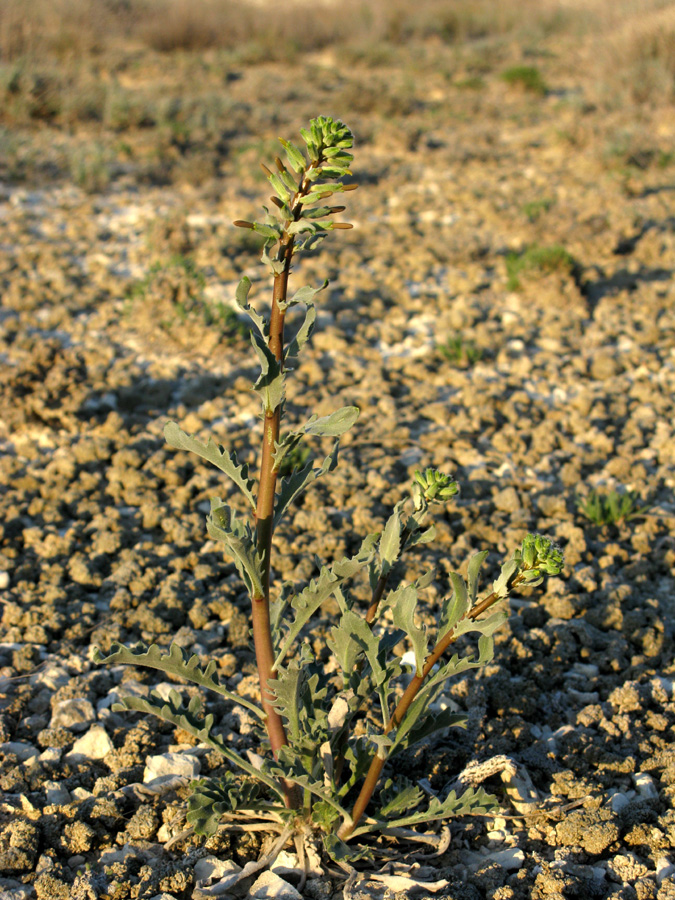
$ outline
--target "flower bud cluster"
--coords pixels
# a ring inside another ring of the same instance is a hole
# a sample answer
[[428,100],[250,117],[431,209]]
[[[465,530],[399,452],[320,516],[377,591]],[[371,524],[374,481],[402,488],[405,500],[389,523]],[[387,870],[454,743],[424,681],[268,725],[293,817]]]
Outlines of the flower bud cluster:
[[416,510],[422,509],[427,503],[440,503],[448,501],[459,492],[459,486],[453,478],[429,467],[425,472],[415,471],[412,494]]
[[516,552],[515,556],[520,559],[521,571],[525,576],[527,581],[532,581],[544,575],[558,575],[562,570],[564,563],[563,554],[559,547],[549,539],[540,535],[527,534],[523,541],[522,549]]

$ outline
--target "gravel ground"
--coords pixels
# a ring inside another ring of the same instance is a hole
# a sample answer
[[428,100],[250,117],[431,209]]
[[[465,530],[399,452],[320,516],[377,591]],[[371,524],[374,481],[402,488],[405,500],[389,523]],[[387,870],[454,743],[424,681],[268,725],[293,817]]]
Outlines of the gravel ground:
[[[168,417],[192,434],[212,433],[253,464],[257,445],[257,399],[250,393],[251,353],[227,310],[241,274],[253,278],[253,300],[267,297],[266,273],[231,219],[255,216],[266,191],[254,172],[263,151],[243,141],[294,135],[310,113],[344,117],[357,135],[355,177],[362,187],[347,200],[354,231],[337,234],[297,267],[295,285],[332,280],[320,298],[316,337],[289,387],[289,417],[358,404],[361,419],[343,442],[341,467],[299,502],[277,536],[276,577],[301,583],[314,574],[313,561],[353,553],[366,531],[378,530],[417,466],[435,466],[455,474],[463,493],[438,519],[438,541],[408,561],[408,576],[439,566],[439,593],[474,550],[489,549],[490,575],[529,530],[543,532],[565,548],[566,573],[514,604],[490,666],[452,686],[452,699],[471,713],[468,731],[428,742],[405,762],[407,773],[441,792],[468,763],[502,757],[537,797],[527,817],[498,770],[484,784],[501,798],[503,818],[453,822],[451,845],[430,874],[448,883],[435,895],[453,898],[598,898],[602,900],[675,899],[675,663],[672,650],[675,601],[675,288],[674,168],[637,148],[608,159],[607,141],[627,130],[668,145],[675,137],[672,109],[608,110],[583,102],[586,88],[571,59],[552,71],[554,87],[541,97],[491,77],[481,90],[459,89],[438,73],[403,90],[392,69],[353,71],[333,92],[327,56],[305,71],[271,66],[239,72],[228,89],[247,109],[219,163],[222,178],[156,186],[124,170],[101,192],[86,193],[61,179],[0,185],[1,280],[0,491],[0,898],[198,899],[225,871],[217,859],[243,864],[260,853],[258,837],[169,840],[185,828],[185,779],[217,770],[220,760],[178,729],[109,708],[120,690],[144,692],[161,679],[155,672],[93,665],[93,645],[172,641],[216,659],[230,689],[247,695],[256,687],[245,592],[203,525],[209,495],[227,490],[206,464],[166,447],[160,434]],[[636,491],[649,513],[627,522],[594,526],[577,507],[592,488]],[[251,747],[247,720],[208,698],[206,709],[225,719],[233,746]],[[339,882],[310,877],[303,895],[314,900],[344,895]],[[349,897],[383,896],[384,885],[362,876]],[[565,248],[543,264],[522,253],[532,245]],[[151,780],[168,772],[184,778],[159,794]],[[48,158],[51,134],[44,129],[30,138]],[[255,896],[283,896],[284,884],[273,881]]]

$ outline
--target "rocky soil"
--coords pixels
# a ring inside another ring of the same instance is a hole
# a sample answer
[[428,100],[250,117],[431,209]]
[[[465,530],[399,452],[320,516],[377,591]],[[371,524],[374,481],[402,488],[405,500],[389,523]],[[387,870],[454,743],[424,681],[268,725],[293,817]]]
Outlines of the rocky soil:
[[[230,491],[208,465],[164,445],[161,428],[169,417],[190,433],[212,435],[254,464],[259,434],[251,352],[230,309],[237,280],[245,273],[254,281],[252,300],[264,303],[269,287],[250,236],[229,226],[234,218],[254,218],[267,195],[257,164],[271,159],[275,136],[293,137],[311,114],[334,114],[349,123],[357,138],[354,173],[361,186],[346,202],[354,231],[336,233],[295,271],[295,285],[332,282],[320,296],[317,333],[290,387],[288,414],[295,421],[351,403],[362,408],[357,427],[344,439],[340,469],[303,497],[277,536],[276,576],[302,583],[315,573],[314,561],[353,552],[366,532],[378,529],[420,465],[455,473],[463,493],[438,519],[438,541],[408,560],[408,576],[438,566],[437,597],[475,549],[489,549],[490,576],[529,530],[550,535],[565,549],[565,574],[514,603],[491,666],[452,687],[453,700],[471,713],[468,731],[433,740],[405,761],[408,772],[441,793],[468,764],[505,756],[537,795],[531,807],[516,806],[497,769],[484,785],[500,797],[502,818],[452,822],[452,845],[425,875],[447,883],[434,894],[455,900],[592,897],[601,900],[675,899],[675,499],[674,119],[671,106],[605,102],[584,74],[584,58],[552,45],[535,60],[549,86],[540,92],[499,77],[522,50],[508,47],[482,71],[433,47],[428,66],[364,60],[338,72],[329,53],[289,66],[240,67],[221,80],[233,115],[220,126],[222,143],[176,151],[172,178],[152,178],[137,160],[150,139],[141,128],[126,136],[137,156],[110,146],[127,160],[87,193],[48,165],[62,142],[102,140],[83,125],[76,134],[48,125],[15,131],[44,162],[27,181],[7,176],[0,188],[0,442],[0,898],[199,899],[217,895],[229,860],[241,865],[259,854],[260,836],[171,839],[185,828],[186,781],[219,768],[221,760],[178,729],[109,708],[120,691],[144,692],[162,680],[156,672],[95,666],[91,650],[118,641],[177,642],[217,661],[230,689],[246,694],[255,684],[245,591],[203,525],[209,496]],[[646,513],[628,521],[594,525],[577,505],[592,490],[635,491]],[[297,896],[298,877],[284,871],[253,886],[252,896]],[[206,709],[225,719],[233,746],[250,747],[247,721],[209,698]],[[302,892],[310,900],[344,895],[338,879],[310,878]],[[386,886],[363,873],[348,897],[382,896]],[[527,256],[533,245],[554,252]]]

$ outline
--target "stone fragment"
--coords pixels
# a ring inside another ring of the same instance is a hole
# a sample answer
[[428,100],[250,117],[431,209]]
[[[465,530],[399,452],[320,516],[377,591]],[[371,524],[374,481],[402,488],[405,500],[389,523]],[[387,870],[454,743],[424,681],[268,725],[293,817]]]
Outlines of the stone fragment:
[[250,889],[249,895],[252,900],[302,900],[302,895],[298,892],[294,886],[284,880],[276,874],[270,871],[267,871],[262,873],[254,883]]
[[56,704],[50,723],[50,728],[62,727],[74,731],[85,731],[89,725],[96,720],[96,714],[92,705],[87,699],[79,697],[63,701]]
[[71,751],[67,754],[66,759],[76,756],[82,756],[92,759],[102,759],[115,748],[104,727],[100,725],[93,725],[86,734],[74,742]]
[[170,752],[165,754],[152,756],[148,758],[144,772],[143,782],[147,783],[156,778],[167,776],[178,776],[190,778],[194,778],[199,775],[201,767],[199,759],[194,754]]
[[39,751],[31,744],[24,742],[13,741],[0,744],[0,753],[5,754],[10,754],[15,755],[20,762],[24,762],[31,758],[39,756]]

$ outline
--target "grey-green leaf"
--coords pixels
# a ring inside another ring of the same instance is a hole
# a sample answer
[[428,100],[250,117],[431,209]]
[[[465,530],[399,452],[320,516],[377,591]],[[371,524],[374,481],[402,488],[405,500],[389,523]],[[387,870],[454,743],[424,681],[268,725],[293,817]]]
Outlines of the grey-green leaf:
[[332,452],[324,461],[320,467],[314,469],[312,461],[301,469],[295,470],[288,476],[281,479],[279,492],[276,501],[274,519],[274,528],[280,522],[286,509],[306,488],[318,478],[331,471],[337,466],[338,458],[338,443],[336,442]]
[[251,596],[264,596],[262,562],[257,552],[254,535],[249,526],[236,517],[236,512],[216,498],[211,498],[211,512],[207,518],[207,530],[210,536],[224,543],[246,585]]
[[414,585],[407,585],[400,593],[395,603],[391,606],[394,625],[403,630],[411,641],[415,657],[417,675],[421,675],[428,652],[426,629],[422,626],[415,625],[414,616],[418,600],[417,591]]
[[248,477],[248,465],[239,463],[234,451],[228,452],[219,448],[211,437],[204,443],[182,431],[176,423],[171,421],[165,425],[164,434],[167,443],[174,448],[193,452],[214,465],[226,474],[242,492],[253,509],[257,508],[253,492],[255,481]]
[[265,715],[261,708],[222,687],[216,671],[217,667],[215,660],[211,660],[206,666],[202,666],[197,654],[191,654],[176,643],[172,643],[167,652],[155,644],[148,646],[141,644],[131,648],[114,641],[107,655],[103,655],[98,648],[94,648],[94,662],[101,664],[124,664],[144,666],[161,671],[168,675],[183,678],[217,693],[234,703],[247,709],[264,721]]
[[391,570],[399,556],[401,547],[401,533],[402,529],[401,516],[402,504],[397,504],[392,514],[386,524],[380,540],[379,548],[379,552],[382,564],[381,575],[386,576]]
[[304,626],[325,601],[347,580],[368,564],[374,554],[374,544],[372,538],[366,538],[355,556],[337,561],[330,567],[323,567],[317,579],[311,581],[307,587],[290,601],[295,615],[285,639],[274,663],[273,670],[278,667]]

